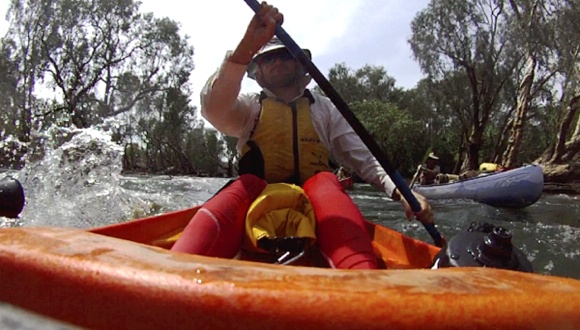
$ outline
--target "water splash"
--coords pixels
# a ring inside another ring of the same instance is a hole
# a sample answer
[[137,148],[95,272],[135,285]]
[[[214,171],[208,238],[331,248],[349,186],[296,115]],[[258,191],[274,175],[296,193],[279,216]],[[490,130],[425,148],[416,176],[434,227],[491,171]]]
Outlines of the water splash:
[[112,220],[122,218],[127,212],[122,202],[125,197],[119,189],[119,179],[122,167],[123,148],[112,141],[110,136],[107,132],[92,128],[85,129],[63,128],[53,128],[40,139],[45,142],[43,152],[44,156],[37,160],[29,160],[24,168],[16,174],[25,189],[27,203],[21,217],[20,225],[33,226],[49,226],[86,227],[94,225],[96,219]]
[[227,180],[184,177],[150,176],[132,176],[122,175],[123,147],[111,140],[110,128],[113,123],[108,122],[98,127],[84,129],[53,127],[35,137],[35,152],[30,155],[23,170],[8,173],[20,181],[25,189],[26,205],[19,220],[0,218],[0,227],[29,226],[45,226],[86,228],[95,227],[174,210],[199,204],[211,197]]

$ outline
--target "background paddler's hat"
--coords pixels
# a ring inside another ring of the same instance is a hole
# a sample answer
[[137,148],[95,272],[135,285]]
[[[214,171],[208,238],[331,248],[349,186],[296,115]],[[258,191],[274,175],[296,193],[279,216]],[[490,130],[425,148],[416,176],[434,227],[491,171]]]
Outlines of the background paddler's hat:
[[[255,74],[258,68],[258,61],[261,56],[267,53],[278,51],[282,49],[286,49],[286,47],[278,37],[275,36],[267,43],[254,55],[252,60],[249,64],[247,68],[247,74],[250,79],[255,79]],[[310,50],[306,49],[302,49],[310,59],[312,58]]]
[[430,154],[429,152],[428,158],[430,159],[439,160],[439,156],[438,158],[432,151]]

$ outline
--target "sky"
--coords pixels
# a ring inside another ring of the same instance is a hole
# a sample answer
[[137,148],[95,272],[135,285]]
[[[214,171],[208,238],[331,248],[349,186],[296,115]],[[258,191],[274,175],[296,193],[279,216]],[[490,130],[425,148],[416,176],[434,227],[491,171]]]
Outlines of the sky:
[[[332,67],[339,63],[344,63],[353,70],[359,69],[366,64],[384,67],[388,74],[396,79],[397,87],[412,88],[423,76],[418,65],[413,59],[408,40],[411,35],[410,23],[418,12],[427,7],[428,0],[271,0],[269,3],[277,7],[284,15],[283,28],[300,47],[310,49],[313,55],[313,62],[325,76]],[[193,94],[192,99],[193,104],[199,107],[199,93],[208,78],[219,66],[228,50],[234,49],[243,35],[253,12],[243,0],[142,0],[141,12],[154,12],[156,17],[167,17],[179,23],[183,34],[189,36],[189,42],[194,48],[194,59],[195,69],[190,77]],[[0,35],[4,35],[8,27],[5,17],[9,0],[0,0]],[[250,79],[244,79],[241,90],[246,92],[259,91],[259,86]]]

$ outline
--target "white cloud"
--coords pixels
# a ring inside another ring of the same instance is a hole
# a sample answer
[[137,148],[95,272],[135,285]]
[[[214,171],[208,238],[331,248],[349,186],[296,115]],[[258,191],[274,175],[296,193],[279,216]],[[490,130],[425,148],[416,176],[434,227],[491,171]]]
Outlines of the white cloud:
[[[381,65],[396,79],[399,85],[408,88],[413,87],[421,76],[418,66],[411,58],[410,49],[406,41],[410,35],[410,23],[416,12],[426,6],[428,0],[401,1],[397,0],[279,0],[270,2],[278,7],[285,17],[284,28],[293,39],[302,47],[309,48],[313,54],[313,61],[322,73],[326,74],[336,63],[345,62],[347,66],[356,69],[366,64]],[[180,23],[182,33],[190,37],[190,44],[194,46],[194,58],[195,68],[191,77],[193,92],[192,100],[196,105],[200,104],[198,94],[206,80],[218,67],[227,51],[235,47],[243,35],[253,13],[243,0],[195,0],[191,1],[175,0],[142,0],[141,12],[152,12],[158,17],[168,17]],[[258,86],[253,81],[246,79],[243,84],[243,90],[257,90]],[[4,34],[9,26],[3,19],[0,23],[0,33]],[[8,1],[0,4],[0,17],[4,17]]]

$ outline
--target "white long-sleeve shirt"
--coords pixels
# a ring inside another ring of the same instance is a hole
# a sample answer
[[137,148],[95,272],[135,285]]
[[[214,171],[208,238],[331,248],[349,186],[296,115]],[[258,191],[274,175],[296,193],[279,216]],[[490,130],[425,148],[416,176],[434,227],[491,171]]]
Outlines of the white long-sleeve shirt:
[[[227,135],[238,138],[238,153],[247,142],[260,111],[259,93],[240,93],[242,80],[246,72],[246,65],[229,62],[226,57],[218,71],[211,76],[201,92],[201,114],[207,120],[218,130]],[[351,168],[365,181],[386,192],[387,196],[392,196],[395,186],[385,171],[329,98],[313,93],[315,102],[311,105],[311,116],[314,127],[324,145],[328,148],[333,158],[341,164]],[[268,96],[276,97],[267,90],[263,90]]]

